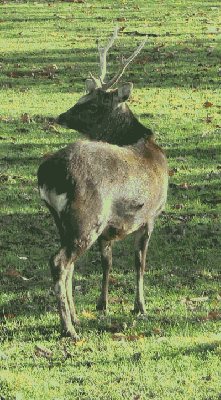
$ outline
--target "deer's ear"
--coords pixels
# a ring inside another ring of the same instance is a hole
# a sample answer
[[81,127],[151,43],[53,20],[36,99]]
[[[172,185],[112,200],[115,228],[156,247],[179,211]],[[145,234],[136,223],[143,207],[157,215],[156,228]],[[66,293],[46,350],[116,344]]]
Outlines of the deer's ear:
[[125,102],[130,96],[133,88],[133,84],[130,82],[128,82],[118,87],[118,98],[119,102]]
[[95,80],[94,79],[88,78],[85,82],[86,92],[89,93],[96,89],[97,88],[97,84]]

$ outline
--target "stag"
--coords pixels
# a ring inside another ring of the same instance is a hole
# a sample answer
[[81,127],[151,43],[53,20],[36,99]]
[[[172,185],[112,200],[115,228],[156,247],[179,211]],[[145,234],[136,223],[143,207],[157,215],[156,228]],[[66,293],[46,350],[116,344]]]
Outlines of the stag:
[[119,240],[134,232],[135,236],[135,261],[136,281],[134,313],[145,313],[145,307],[143,289],[143,281],[148,244],[154,225],[155,220],[165,206],[167,193],[168,179],[167,161],[163,150],[155,143],[152,131],[141,124],[133,114],[126,103],[132,91],[133,83],[124,83],[112,89],[122,76],[126,68],[139,53],[146,42],[141,43],[131,56],[123,62],[117,74],[106,82],[106,59],[107,53],[117,36],[118,30],[116,29],[104,49],[99,46],[101,72],[99,78],[92,76],[86,80],[87,93],[70,109],[58,117],[58,123],[87,135],[87,140],[77,141],[60,150],[43,161],[38,169],[38,182],[41,199],[45,202],[55,221],[60,235],[61,249],[49,260],[58,303],[63,334],[77,340],[78,336],[75,327],[78,321],[72,292],[72,277],[76,260],[97,240],[99,244],[103,274],[101,293],[97,303],[97,309],[106,311],[108,306],[108,287],[109,275],[112,264],[112,246],[115,240]]

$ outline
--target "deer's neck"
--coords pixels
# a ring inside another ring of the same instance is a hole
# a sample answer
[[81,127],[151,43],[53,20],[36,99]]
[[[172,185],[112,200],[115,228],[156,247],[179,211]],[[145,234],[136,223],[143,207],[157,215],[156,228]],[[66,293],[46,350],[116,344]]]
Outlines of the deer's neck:
[[107,118],[105,127],[102,127],[102,130],[99,135],[99,140],[105,141],[109,143],[115,144],[121,146],[134,144],[135,143],[142,138],[149,138],[153,135],[152,131],[141,124],[133,114],[129,108],[125,104],[120,107],[124,107],[124,109],[120,108],[116,110]]

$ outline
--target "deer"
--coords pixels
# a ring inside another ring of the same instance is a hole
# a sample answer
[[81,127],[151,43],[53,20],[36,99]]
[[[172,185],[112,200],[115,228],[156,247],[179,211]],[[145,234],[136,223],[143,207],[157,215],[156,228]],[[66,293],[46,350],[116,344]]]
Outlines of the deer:
[[100,295],[95,308],[106,313],[108,309],[108,288],[110,272],[112,265],[112,249],[114,242],[120,240],[133,233],[135,238],[135,296],[133,312],[137,314],[145,314],[144,289],[144,273],[148,246],[156,218],[160,215],[166,204],[168,181],[168,169],[166,156],[163,150],[156,144],[153,132],[140,123],[126,103],[131,94],[134,85],[130,82],[123,83],[114,88],[128,66],[140,52],[146,41],[142,42],[128,59],[123,60],[117,73],[110,80],[106,79],[107,52],[113,44],[118,34],[117,27],[105,47],[98,46],[100,61],[100,74],[98,78],[91,74],[86,80],[86,93],[78,100],[76,104],[57,118],[57,123],[86,135],[86,139],[78,140],[44,159],[38,168],[38,184],[40,195],[53,217],[60,236],[60,248],[51,258],[49,262],[59,309],[62,334],[75,340],[79,338],[76,329],[78,322],[72,290],[73,269],[77,259],[97,241],[99,245],[103,275]]

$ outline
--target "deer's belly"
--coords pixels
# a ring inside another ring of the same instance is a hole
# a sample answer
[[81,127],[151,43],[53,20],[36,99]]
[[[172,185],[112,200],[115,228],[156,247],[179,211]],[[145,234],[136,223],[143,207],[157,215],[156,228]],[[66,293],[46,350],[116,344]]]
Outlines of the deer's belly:
[[107,240],[118,240],[122,239],[129,234],[137,230],[148,220],[147,213],[143,208],[145,204],[138,204],[133,204],[129,206],[125,204],[120,207],[116,207],[112,210],[112,214],[102,234],[102,237]]

